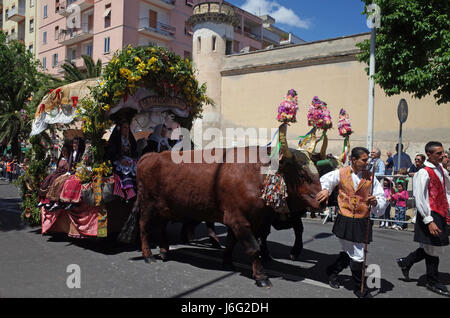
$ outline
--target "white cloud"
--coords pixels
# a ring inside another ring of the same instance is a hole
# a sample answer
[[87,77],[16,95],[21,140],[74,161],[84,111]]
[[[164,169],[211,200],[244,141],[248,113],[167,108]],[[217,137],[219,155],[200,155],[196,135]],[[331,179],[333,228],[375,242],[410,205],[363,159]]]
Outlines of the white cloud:
[[283,24],[300,28],[308,29],[310,26],[309,22],[300,18],[293,10],[285,7],[281,5],[275,1],[267,0],[246,0],[246,2],[242,5],[242,9],[258,16],[265,15],[267,14],[275,18],[277,24]]

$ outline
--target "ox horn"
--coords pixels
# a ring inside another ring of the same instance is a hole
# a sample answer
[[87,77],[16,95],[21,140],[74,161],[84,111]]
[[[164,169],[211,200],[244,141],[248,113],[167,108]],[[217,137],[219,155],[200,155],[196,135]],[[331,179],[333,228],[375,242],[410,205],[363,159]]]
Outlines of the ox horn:
[[288,159],[292,157],[293,155],[289,149],[288,147],[287,138],[286,140],[287,125],[288,124],[284,123],[279,127],[279,135],[280,149],[283,156],[284,157]]
[[320,156],[321,160],[325,160],[327,157],[326,152],[328,144],[328,138],[326,134],[325,135],[322,141],[322,145],[320,153]]

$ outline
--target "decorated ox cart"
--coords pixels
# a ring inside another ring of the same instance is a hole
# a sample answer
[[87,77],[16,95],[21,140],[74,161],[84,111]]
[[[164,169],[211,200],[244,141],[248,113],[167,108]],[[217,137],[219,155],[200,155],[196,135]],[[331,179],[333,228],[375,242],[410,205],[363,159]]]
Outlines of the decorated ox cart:
[[[129,127],[133,138],[126,137],[137,142],[140,151],[157,125],[165,124],[170,132],[179,127],[190,129],[194,119],[200,116],[203,103],[213,103],[205,94],[206,85],[200,86],[196,80],[191,62],[180,57],[160,47],[129,47],[120,52],[116,52],[110,63],[105,67],[102,77],[78,82],[62,86],[50,91],[42,100],[37,109],[32,125],[31,137],[38,136],[50,128],[56,132],[56,142],[66,145],[76,139],[76,146],[69,157],[76,158],[80,137],[86,142],[86,150],[76,166],[64,174],[60,174],[53,179],[48,176],[35,176],[31,170],[25,177],[26,183],[23,206],[23,218],[29,218],[32,213],[39,213],[43,233],[65,233],[72,237],[105,237],[119,233],[129,215],[136,197],[136,191],[132,191],[135,174],[135,165],[139,156],[132,157],[127,165],[122,165],[123,161],[112,162],[109,152],[115,130],[117,129],[120,141],[120,125]],[[70,204],[59,204],[48,199],[50,190],[42,195],[44,188],[51,182],[61,182],[59,202],[63,203],[66,197],[71,198]],[[119,171],[124,172],[126,168],[129,172],[129,188],[124,187],[125,181],[118,176]],[[179,136],[169,136],[177,140]]]

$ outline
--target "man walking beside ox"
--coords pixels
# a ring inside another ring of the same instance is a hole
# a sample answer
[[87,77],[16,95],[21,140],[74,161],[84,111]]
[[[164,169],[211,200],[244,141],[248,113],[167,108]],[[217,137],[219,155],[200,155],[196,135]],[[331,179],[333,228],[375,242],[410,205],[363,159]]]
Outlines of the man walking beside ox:
[[409,280],[409,272],[413,264],[417,263],[425,259],[426,269],[426,287],[430,290],[438,294],[450,297],[450,294],[445,285],[439,282],[438,276],[439,256],[443,254],[445,246],[449,245],[448,230],[446,224],[446,218],[449,212],[450,192],[450,179],[448,171],[441,164],[445,154],[441,142],[433,142],[426,143],[425,150],[428,159],[425,163],[425,167],[416,173],[413,180],[413,189],[418,213],[416,219],[414,240],[420,244],[419,248],[411,253],[406,257],[398,259],[397,263],[406,279]]
[[[386,204],[386,200],[383,188],[380,183],[367,168],[369,151],[365,148],[361,147],[355,147],[351,153],[351,165],[328,173],[322,176],[320,179],[323,191],[319,192],[316,198],[319,202],[328,201],[329,196],[335,187],[338,186],[338,197],[339,213],[334,223],[333,232],[338,238],[341,244],[343,250],[334,264],[327,268],[327,274],[329,277],[329,283],[331,287],[336,288],[340,287],[337,275],[349,265],[351,269],[355,295],[359,297],[372,297],[362,280],[363,272],[365,247],[365,243],[372,241],[372,224],[370,224],[370,214],[377,216],[384,214]],[[365,288],[361,291],[361,286]]]

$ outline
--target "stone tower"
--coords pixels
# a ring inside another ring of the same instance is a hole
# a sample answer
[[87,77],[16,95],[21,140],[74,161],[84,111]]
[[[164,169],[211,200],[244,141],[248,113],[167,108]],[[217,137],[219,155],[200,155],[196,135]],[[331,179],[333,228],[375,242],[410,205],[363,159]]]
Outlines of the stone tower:
[[222,129],[221,112],[221,71],[223,66],[225,55],[231,54],[234,35],[234,28],[239,22],[236,17],[233,7],[222,2],[222,0],[200,0],[195,2],[196,3],[193,9],[193,14],[188,21],[193,30],[193,50],[192,55],[194,64],[198,72],[197,77],[200,84],[206,83],[207,87],[207,95],[215,102],[215,106],[206,105],[204,106],[202,123],[203,129],[210,127]]

